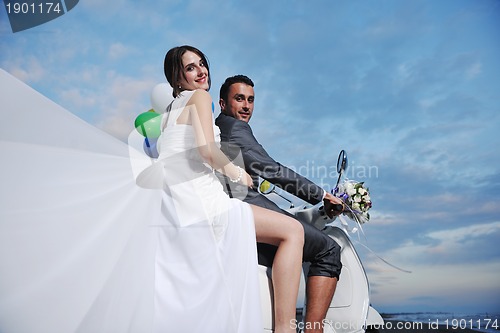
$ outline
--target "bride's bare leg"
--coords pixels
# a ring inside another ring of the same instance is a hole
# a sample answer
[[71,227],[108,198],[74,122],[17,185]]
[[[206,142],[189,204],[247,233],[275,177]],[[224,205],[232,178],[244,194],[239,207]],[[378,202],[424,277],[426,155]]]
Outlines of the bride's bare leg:
[[254,215],[257,241],[278,246],[278,249],[274,258],[272,276],[274,290],[275,320],[275,333],[295,332],[292,322],[296,314],[296,304],[302,266],[302,258],[304,239],[304,233],[302,225],[294,219],[282,214],[259,207],[251,205]]

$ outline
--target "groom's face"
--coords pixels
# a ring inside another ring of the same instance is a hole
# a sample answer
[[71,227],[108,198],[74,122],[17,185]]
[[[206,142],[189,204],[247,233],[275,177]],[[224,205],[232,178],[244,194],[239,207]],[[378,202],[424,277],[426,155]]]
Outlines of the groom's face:
[[222,113],[240,120],[244,121],[248,123],[252,115],[254,107],[254,88],[244,83],[233,83],[229,88],[227,99],[227,101],[221,100],[219,101],[221,108]]

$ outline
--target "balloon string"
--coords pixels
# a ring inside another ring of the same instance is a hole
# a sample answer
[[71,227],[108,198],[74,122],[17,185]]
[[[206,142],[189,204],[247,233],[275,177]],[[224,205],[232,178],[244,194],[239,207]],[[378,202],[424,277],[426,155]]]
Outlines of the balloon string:
[[150,154],[146,154],[151,158],[149,159],[153,162],[156,160],[152,157],[153,153],[153,152],[151,148],[151,145],[147,136],[146,135],[146,131],[144,125],[145,124],[140,124],[141,129],[143,134],[145,137],[145,141],[147,149],[149,153]]
[[[362,234],[366,242],[367,238],[363,230],[360,222],[356,220],[355,221],[360,230],[357,227],[351,228],[342,215],[338,216],[338,217],[341,222],[342,229],[348,235],[357,233],[358,235],[358,240],[357,240],[353,238],[351,239],[365,248],[386,264],[400,271],[407,273],[412,273],[411,271],[403,269],[394,265],[394,264],[389,263],[388,261],[384,259],[372,250],[366,245],[361,242],[361,238],[360,234]],[[362,232],[358,232],[359,230]],[[350,235],[349,238],[351,238]]]
[[412,271],[406,270],[396,266],[384,259],[372,250],[366,245],[354,239],[354,241],[362,246],[373,254],[379,259],[388,265],[400,271],[407,273],[412,273]]
[[[392,267],[400,271],[407,273],[412,273],[411,271],[403,269],[392,264],[387,261],[380,256],[372,250],[366,245],[361,242],[361,233],[367,243],[367,238],[362,227],[362,223],[359,221],[360,217],[355,213],[360,213],[348,207],[350,205],[346,205],[352,216],[352,220],[357,224],[357,227],[351,228],[342,215],[338,216],[341,223],[341,228],[351,239],[350,234],[355,234],[356,232],[358,236],[358,240],[354,239],[352,240],[361,245],[378,258],[383,262]],[[343,172],[339,172],[339,177],[337,181],[337,186],[331,190],[331,193],[337,196],[337,192],[339,191],[338,185]],[[339,198],[345,202],[349,196],[345,193],[343,193]],[[357,231],[359,227],[360,232]]]

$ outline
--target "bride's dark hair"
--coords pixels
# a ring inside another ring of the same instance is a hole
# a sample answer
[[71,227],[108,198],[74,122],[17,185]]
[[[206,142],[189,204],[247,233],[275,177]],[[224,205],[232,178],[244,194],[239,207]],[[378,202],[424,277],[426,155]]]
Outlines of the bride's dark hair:
[[164,63],[164,70],[165,76],[167,80],[173,89],[173,97],[177,97],[182,90],[177,83],[180,81],[181,75],[185,78],[183,68],[182,57],[186,51],[190,51],[198,55],[203,61],[207,69],[208,73],[208,84],[210,90],[211,82],[210,73],[208,60],[204,54],[198,49],[192,46],[186,45],[171,48],[165,56]]

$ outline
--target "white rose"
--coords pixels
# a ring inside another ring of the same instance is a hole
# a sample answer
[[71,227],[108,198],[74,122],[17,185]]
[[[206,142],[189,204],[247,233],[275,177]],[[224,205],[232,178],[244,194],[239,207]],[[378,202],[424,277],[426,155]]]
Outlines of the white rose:
[[356,203],[360,203],[362,200],[360,195],[358,194],[353,197],[353,201]]
[[364,188],[360,187],[358,190],[358,193],[361,195],[363,195],[367,192]]
[[370,202],[371,200],[370,196],[367,194],[366,193],[363,197],[363,200],[366,202]]
[[352,209],[355,210],[360,211],[360,207],[359,203],[356,202],[352,204]]
[[346,193],[350,196],[352,196],[356,194],[356,190],[353,185],[352,183],[346,183],[345,186],[345,193]]

